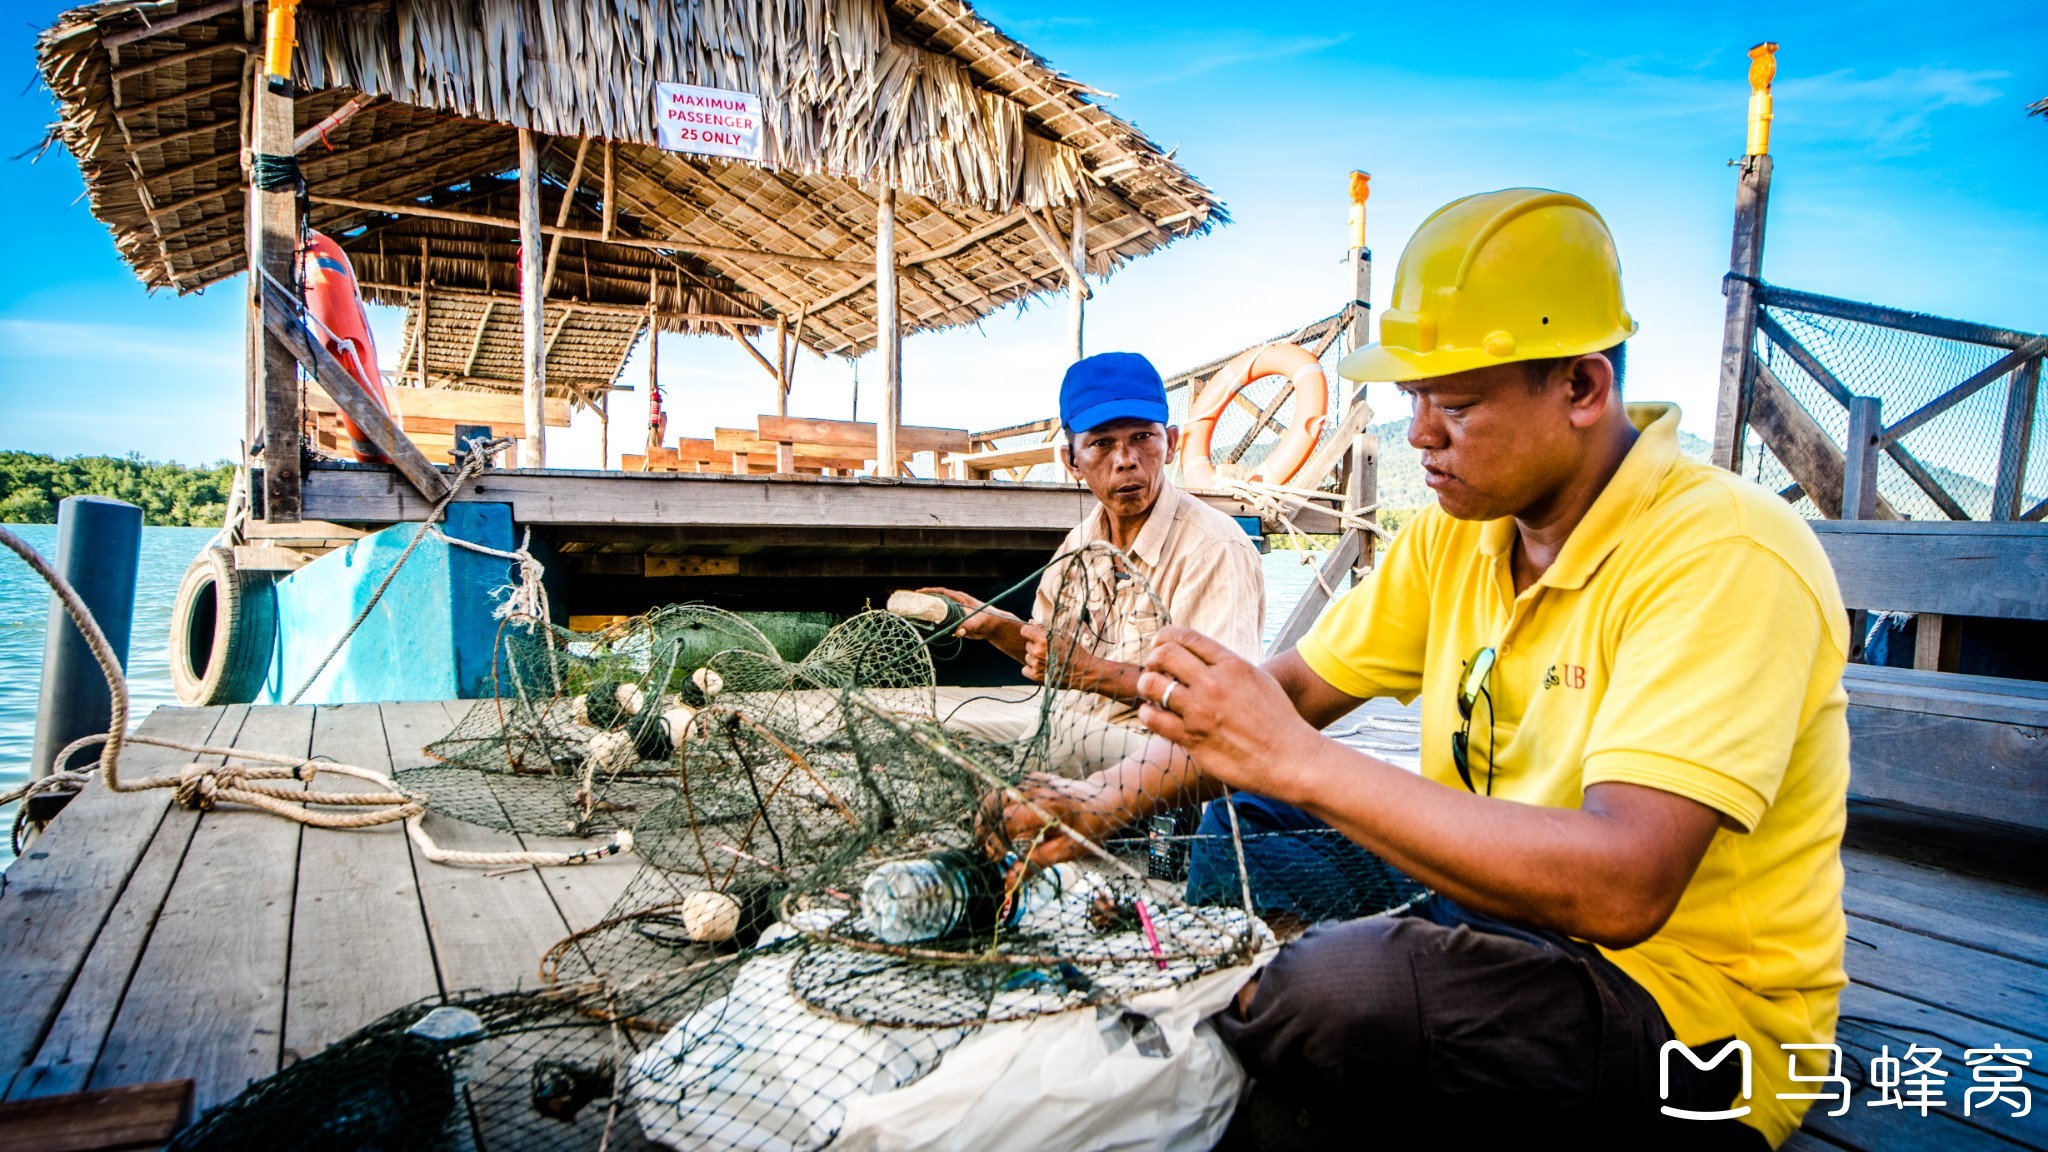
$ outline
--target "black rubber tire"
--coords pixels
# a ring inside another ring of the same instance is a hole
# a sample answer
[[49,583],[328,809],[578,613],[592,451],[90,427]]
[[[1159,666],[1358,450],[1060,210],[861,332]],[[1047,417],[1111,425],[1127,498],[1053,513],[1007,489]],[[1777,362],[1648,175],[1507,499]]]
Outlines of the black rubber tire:
[[172,682],[180,703],[190,706],[208,706],[254,702],[268,672],[277,628],[274,573],[237,571],[231,550],[212,546],[195,557],[180,586],[174,606],[169,647]]

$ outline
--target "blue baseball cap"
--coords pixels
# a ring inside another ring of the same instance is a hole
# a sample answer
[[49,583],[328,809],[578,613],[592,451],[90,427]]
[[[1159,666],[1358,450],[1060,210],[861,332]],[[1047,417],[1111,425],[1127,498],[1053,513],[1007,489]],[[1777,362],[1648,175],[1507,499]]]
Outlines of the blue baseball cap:
[[1163,379],[1153,365],[1142,355],[1124,352],[1107,352],[1088,357],[1071,364],[1065,375],[1060,392],[1060,417],[1069,434],[1085,432],[1117,419],[1134,418],[1165,424],[1169,418]]

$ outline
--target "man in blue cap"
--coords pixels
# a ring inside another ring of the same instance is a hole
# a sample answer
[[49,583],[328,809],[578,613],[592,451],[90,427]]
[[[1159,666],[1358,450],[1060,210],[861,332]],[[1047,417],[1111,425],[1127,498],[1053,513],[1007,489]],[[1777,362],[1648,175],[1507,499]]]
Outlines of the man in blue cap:
[[[1060,460],[1095,496],[1099,504],[1065,539],[1056,555],[1075,557],[1046,569],[1029,622],[992,606],[974,613],[958,630],[961,636],[986,640],[1020,661],[1029,680],[1046,681],[1049,649],[1059,692],[1051,722],[1050,766],[1063,774],[1084,774],[1115,763],[1147,739],[1137,714],[1139,665],[1155,631],[1168,623],[1196,628],[1249,660],[1259,659],[1264,613],[1263,575],[1257,550],[1236,521],[1175,487],[1166,476],[1178,444],[1178,429],[1170,425],[1163,379],[1145,356],[1115,351],[1077,360],[1064,375],[1059,410],[1067,439]],[[1031,734],[1041,721],[1038,700],[994,700],[986,690],[940,690],[947,727],[989,740],[1015,741]],[[926,589],[975,610],[985,607],[972,597],[949,589]]]

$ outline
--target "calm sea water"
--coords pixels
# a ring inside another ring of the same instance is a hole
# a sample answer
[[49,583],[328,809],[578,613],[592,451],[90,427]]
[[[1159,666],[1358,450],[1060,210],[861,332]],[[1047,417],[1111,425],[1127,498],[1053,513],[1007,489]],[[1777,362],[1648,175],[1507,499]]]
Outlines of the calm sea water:
[[[49,599],[47,586],[10,552],[0,549],[0,790],[26,780],[32,744]],[[174,702],[168,667],[168,639],[173,599],[188,564],[213,535],[213,529],[152,527],[143,529],[135,614],[128,664],[133,722],[138,723],[157,705]],[[1277,550],[1264,557],[1268,599],[1265,636],[1269,643],[1302,593],[1314,582],[1313,568],[1300,562],[1304,553]],[[54,561],[57,529],[51,525],[8,526],[32,546]],[[0,811],[0,829],[12,824],[12,807]],[[8,855],[4,833],[0,835],[0,860]]]
[[[0,548],[0,789],[11,788],[26,779],[31,752],[49,601],[48,586],[13,553]],[[175,702],[169,675],[168,646],[172,600],[191,560],[215,533],[213,528],[143,528],[135,611],[127,666],[131,692],[131,715],[137,723],[159,704]],[[9,529],[50,560],[55,561],[56,531],[55,525],[8,525]],[[0,829],[12,825],[12,807],[0,811]],[[0,858],[6,855],[5,835],[0,833]]]

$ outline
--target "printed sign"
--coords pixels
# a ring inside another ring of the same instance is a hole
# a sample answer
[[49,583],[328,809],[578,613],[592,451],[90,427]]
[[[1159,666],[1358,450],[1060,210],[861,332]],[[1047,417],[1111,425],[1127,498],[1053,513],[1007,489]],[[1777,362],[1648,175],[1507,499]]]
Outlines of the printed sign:
[[672,83],[658,83],[656,92],[659,144],[667,150],[759,161],[764,159],[760,97],[752,93]]

